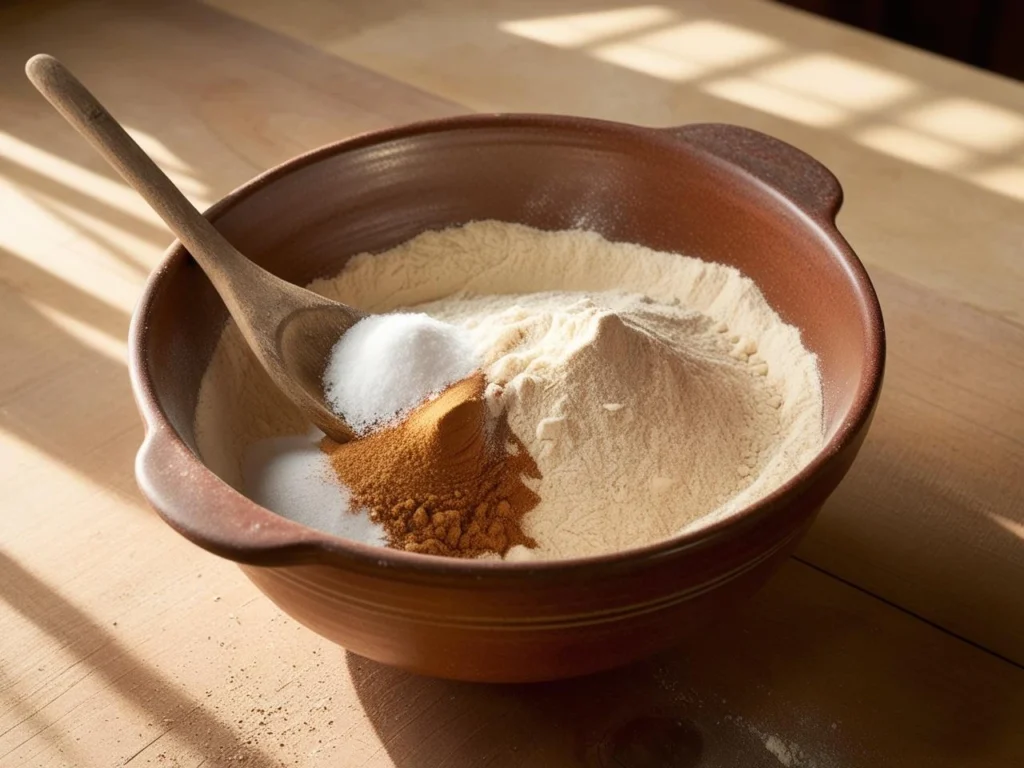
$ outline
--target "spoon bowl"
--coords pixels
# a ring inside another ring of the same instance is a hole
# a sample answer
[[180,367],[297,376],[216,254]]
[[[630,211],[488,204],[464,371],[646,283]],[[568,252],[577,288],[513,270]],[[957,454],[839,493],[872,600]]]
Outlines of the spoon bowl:
[[304,412],[308,419],[336,442],[345,442],[355,437],[350,425],[325,402],[323,375],[333,347],[343,333],[365,315],[277,277],[246,258],[202,215],[77,78],[52,56],[38,53],[26,63],[26,73],[30,81],[51,104],[147,202],[182,243],[211,280],[246,341],[277,387]]

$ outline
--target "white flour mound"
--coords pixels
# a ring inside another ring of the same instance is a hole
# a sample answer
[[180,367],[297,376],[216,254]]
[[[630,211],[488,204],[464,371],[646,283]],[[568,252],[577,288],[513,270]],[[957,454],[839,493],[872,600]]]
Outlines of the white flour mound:
[[[783,323],[752,282],[730,267],[606,240],[590,231],[544,232],[518,225],[490,221],[424,234],[384,254],[355,256],[338,277],[311,285],[316,291],[374,313],[411,308],[464,329],[475,345],[489,382],[486,396],[494,412],[506,410],[510,425],[539,465],[543,478],[534,484],[542,502],[524,519],[524,528],[539,544],[538,550],[514,549],[508,558],[561,558],[592,555],[646,544],[719,518],[770,493],[809,461],[822,447],[822,395],[815,357],[802,346],[797,329]],[[266,380],[232,328],[227,329],[203,382],[197,419],[198,447],[209,465],[237,487],[245,488],[240,461],[246,447],[260,439],[305,431],[300,418]]]

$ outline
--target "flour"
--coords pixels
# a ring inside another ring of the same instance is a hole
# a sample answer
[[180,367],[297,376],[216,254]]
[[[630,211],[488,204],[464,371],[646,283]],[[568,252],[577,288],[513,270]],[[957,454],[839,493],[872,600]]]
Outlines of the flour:
[[[513,430],[537,462],[543,477],[534,484],[542,502],[523,520],[524,530],[540,544],[536,550],[513,549],[510,558],[583,556],[629,548],[707,524],[766,495],[804,466],[822,447],[822,398],[815,357],[802,346],[797,329],[783,323],[752,282],[732,268],[628,244],[612,243],[590,232],[544,232],[513,224],[480,221],[457,229],[426,233],[384,254],[356,256],[335,279],[318,281],[310,288],[369,312],[412,309],[464,329],[490,381],[485,397],[495,413],[505,410]],[[202,388],[197,421],[198,447],[209,465],[237,487],[246,488],[240,460],[247,446],[262,438],[304,431],[297,413],[259,374],[252,356],[233,348],[241,341],[230,328],[216,351]]]
[[764,742],[766,750],[776,757],[779,763],[787,768],[804,765],[805,761],[799,748],[796,744],[791,743],[787,743],[775,735],[770,735],[766,737]]
[[536,550],[516,549],[508,557],[570,557],[614,551],[665,538],[710,514],[740,505],[774,488],[807,458],[784,428],[779,413],[782,401],[778,387],[766,381],[769,366],[754,355],[756,344],[702,313],[652,300],[643,295],[618,292],[585,293],[555,292],[512,296],[457,295],[416,308],[467,330],[476,342],[490,386],[486,394],[495,411],[506,411],[513,432],[521,438],[540,468],[542,479],[533,485],[542,501],[524,520],[524,532],[539,542]]

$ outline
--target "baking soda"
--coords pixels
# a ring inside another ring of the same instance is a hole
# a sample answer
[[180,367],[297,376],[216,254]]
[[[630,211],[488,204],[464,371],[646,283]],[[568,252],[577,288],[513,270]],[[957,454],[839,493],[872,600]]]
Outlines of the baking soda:
[[247,450],[243,473],[246,478],[246,492],[254,501],[292,520],[322,531],[368,544],[384,545],[383,529],[369,520],[367,516],[350,509],[348,490],[338,482],[319,446],[322,433],[313,431],[305,435],[287,436],[258,441]]

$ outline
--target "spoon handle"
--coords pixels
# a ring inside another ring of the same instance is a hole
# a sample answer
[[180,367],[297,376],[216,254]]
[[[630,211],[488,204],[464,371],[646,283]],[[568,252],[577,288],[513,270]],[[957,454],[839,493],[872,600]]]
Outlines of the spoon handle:
[[34,86],[52,105],[119,173],[130,186],[136,190],[157,213],[198,262],[222,295],[237,295],[234,279],[251,273],[254,265],[231,245],[196,209],[173,183],[79,80],[56,59],[46,54],[37,54],[26,63],[26,74]]

